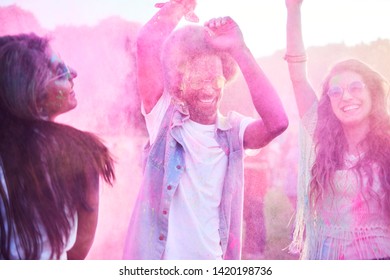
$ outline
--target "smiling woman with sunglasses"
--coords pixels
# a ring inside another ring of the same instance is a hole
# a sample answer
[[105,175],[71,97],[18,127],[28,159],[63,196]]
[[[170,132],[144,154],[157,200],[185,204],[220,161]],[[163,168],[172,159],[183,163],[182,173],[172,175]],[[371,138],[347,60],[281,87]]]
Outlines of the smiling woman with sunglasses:
[[390,119],[388,109],[388,83],[383,77],[363,62],[355,59],[344,60],[333,66],[323,83],[322,93],[318,101],[306,75],[306,56],[301,31],[300,8],[303,0],[286,0],[288,14],[287,21],[287,53],[285,57],[287,62],[299,112],[302,122],[302,152],[299,183],[299,193],[295,233],[290,249],[300,253],[302,259],[388,259],[390,255]]
[[99,201],[99,175],[110,184],[114,178],[113,163],[108,150],[96,136],[53,121],[55,117],[72,109],[77,105],[72,83],[77,74],[70,68],[51,50],[48,40],[32,34],[0,37],[0,255],[0,259],[81,259],[85,258],[93,242],[96,227]]

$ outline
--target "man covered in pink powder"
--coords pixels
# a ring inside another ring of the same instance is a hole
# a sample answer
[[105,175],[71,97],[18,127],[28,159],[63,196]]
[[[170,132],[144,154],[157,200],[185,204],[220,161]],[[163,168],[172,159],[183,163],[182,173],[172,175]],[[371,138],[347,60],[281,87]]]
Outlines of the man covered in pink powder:
[[[198,21],[194,12],[196,0],[172,0],[166,3],[157,5],[160,9],[140,31],[137,43],[138,86],[142,102],[142,112],[145,118],[150,140],[144,150],[145,156],[142,185],[130,221],[124,253],[124,259],[241,259],[241,244],[244,184],[243,179],[243,158],[245,149],[258,149],[266,145],[288,127],[287,117],[277,94],[246,45],[238,25],[229,17],[212,19],[202,26],[192,24],[172,32],[183,17],[191,21]],[[260,117],[256,119],[242,116],[234,111],[225,116],[221,115],[219,108],[225,84],[233,79],[239,67],[245,77],[254,105]]]

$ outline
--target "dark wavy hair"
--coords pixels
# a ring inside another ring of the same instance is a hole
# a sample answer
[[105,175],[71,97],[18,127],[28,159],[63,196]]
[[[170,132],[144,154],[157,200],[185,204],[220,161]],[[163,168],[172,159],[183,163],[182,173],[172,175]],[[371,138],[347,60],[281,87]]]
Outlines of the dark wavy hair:
[[233,80],[237,73],[238,66],[229,53],[216,50],[209,45],[205,39],[205,30],[203,26],[188,25],[173,32],[164,43],[161,55],[162,66],[164,71],[164,78],[165,86],[175,96],[180,97],[181,87],[182,81],[188,65],[192,61],[198,57],[208,55],[215,55],[221,58],[223,74],[227,82]]
[[359,143],[359,147],[365,147],[366,151],[354,167],[357,171],[361,180],[363,174],[367,175],[369,185],[372,186],[374,178],[374,165],[378,166],[380,183],[386,194],[385,202],[385,206],[390,211],[390,120],[388,103],[389,93],[389,85],[385,78],[366,64],[361,61],[354,59],[349,59],[340,62],[334,65],[325,79],[323,83],[321,96],[318,107],[318,119],[314,137],[315,143],[316,158],[311,171],[312,176],[310,192],[311,201],[314,206],[321,196],[334,190],[334,177],[335,171],[344,168],[344,157],[348,149],[346,140],[341,123],[336,117],[331,106],[329,96],[326,94],[329,87],[329,82],[333,76],[346,71],[352,71],[360,75],[367,87],[372,99],[372,108],[369,118],[370,129],[365,138]]
[[51,122],[44,119],[39,110],[39,98],[46,93],[45,85],[50,76],[48,51],[49,39],[40,37],[34,34],[23,34],[19,35],[0,37],[0,166],[5,182],[0,181],[0,259],[11,259],[11,238],[16,237],[23,253],[20,257],[26,259],[38,259],[42,251],[42,227],[51,245],[51,258],[59,258],[63,250],[65,241],[69,238],[74,215],[80,207],[88,211],[93,208],[87,203],[86,192],[90,176],[96,179],[99,175],[110,184],[115,180],[113,161],[109,152],[101,140],[93,134],[76,129],[67,125]]

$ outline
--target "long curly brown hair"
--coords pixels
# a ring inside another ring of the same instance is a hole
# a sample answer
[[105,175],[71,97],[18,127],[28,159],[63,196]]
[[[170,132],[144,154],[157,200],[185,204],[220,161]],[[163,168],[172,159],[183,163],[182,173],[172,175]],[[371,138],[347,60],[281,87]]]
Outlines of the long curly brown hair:
[[385,78],[366,64],[359,60],[353,59],[349,59],[340,62],[333,66],[323,83],[322,88],[322,93],[318,107],[318,120],[314,136],[316,157],[314,164],[311,170],[310,196],[312,205],[314,208],[319,199],[330,192],[333,192],[335,186],[334,181],[335,171],[344,168],[344,157],[348,148],[342,125],[335,115],[332,109],[329,97],[327,93],[329,86],[329,81],[336,75],[346,71],[351,71],[355,72],[361,76],[371,95],[372,101],[372,110],[369,116],[369,122],[370,128],[365,138],[359,143],[359,147],[365,147],[366,151],[354,167],[358,173],[361,179],[364,173],[368,179],[368,183],[372,186],[374,178],[374,164],[378,166],[380,183],[386,194],[385,205],[390,211],[390,120],[388,103],[389,93],[389,85]]

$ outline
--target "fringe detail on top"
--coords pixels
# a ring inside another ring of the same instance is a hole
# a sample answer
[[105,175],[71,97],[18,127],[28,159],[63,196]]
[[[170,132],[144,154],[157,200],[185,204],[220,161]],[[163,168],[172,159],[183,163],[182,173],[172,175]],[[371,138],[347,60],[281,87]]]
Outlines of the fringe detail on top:
[[305,258],[315,260],[341,260],[345,259],[352,260],[377,259],[384,259],[390,257],[390,232],[389,227],[385,225],[381,225],[370,227],[366,227],[356,228],[352,230],[344,229],[334,226],[326,226],[320,225],[307,235],[315,238],[308,238]]
[[295,222],[295,226],[293,234],[293,239],[288,247],[288,251],[293,254],[301,254],[301,259],[304,254],[305,256],[304,247],[304,243],[308,240],[305,240],[306,222],[309,217],[309,199],[310,173],[310,166],[312,166],[314,157],[313,154],[313,141],[312,141],[315,129],[317,118],[317,103],[314,103],[312,107],[302,119],[299,130],[300,152],[298,177],[297,204]]

